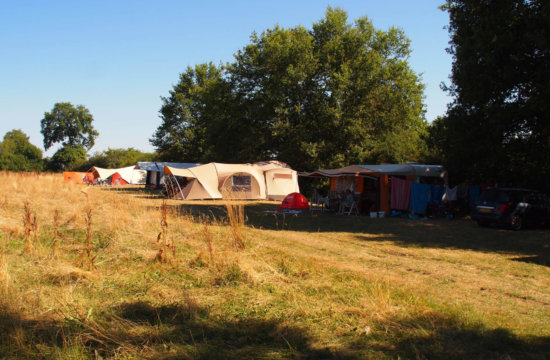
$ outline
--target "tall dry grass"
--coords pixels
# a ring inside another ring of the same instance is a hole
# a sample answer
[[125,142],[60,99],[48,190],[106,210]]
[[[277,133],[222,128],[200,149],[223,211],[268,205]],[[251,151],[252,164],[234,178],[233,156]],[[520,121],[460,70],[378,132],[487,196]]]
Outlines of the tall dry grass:
[[60,221],[59,217],[60,213],[59,214],[59,209],[55,209],[54,211],[53,220],[53,232],[52,253],[52,257],[57,257],[59,238],[59,228],[60,224],[59,221]]
[[2,239],[2,243],[0,245],[0,295],[7,298],[10,281],[10,277],[9,272],[6,255],[6,243],[9,237],[2,235],[0,238]]
[[227,211],[227,215],[234,247],[241,250],[245,248],[244,229],[245,221],[244,206],[242,202],[238,202],[231,200],[226,200],[225,205]]
[[[0,341],[0,358],[295,358],[300,357],[385,358],[445,358],[445,354],[474,358],[515,358],[521,349],[533,349],[533,359],[545,355],[543,342],[550,337],[548,306],[550,275],[546,267],[511,260],[511,254],[450,247],[427,246],[424,238],[438,223],[416,223],[423,231],[416,231],[412,224],[393,219],[369,219],[320,216],[322,222],[347,221],[354,231],[275,231],[246,226],[245,201],[204,202],[201,215],[193,214],[182,201],[166,200],[133,187],[108,188],[64,184],[60,175],[42,174],[17,174],[0,172],[0,321],[0,332],[11,334]],[[210,203],[226,210],[227,219],[216,218],[207,211]],[[160,245],[167,246],[171,261],[157,261]],[[438,232],[444,238],[465,230],[449,222],[450,232]],[[24,251],[29,238],[34,256]],[[310,216],[299,220],[316,221]],[[477,235],[464,231],[465,237]],[[500,236],[513,236],[496,232]]]

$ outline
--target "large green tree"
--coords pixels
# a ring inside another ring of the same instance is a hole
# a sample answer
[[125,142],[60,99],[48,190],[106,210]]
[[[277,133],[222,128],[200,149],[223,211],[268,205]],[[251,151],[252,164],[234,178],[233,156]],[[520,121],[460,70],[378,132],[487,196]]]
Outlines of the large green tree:
[[257,110],[253,115],[255,120],[267,125],[267,144],[274,149],[278,158],[300,169],[343,166],[355,163],[376,162],[402,162],[419,158],[420,136],[424,129],[422,98],[423,86],[408,65],[409,41],[401,30],[392,28],[387,31],[376,30],[367,18],[357,19],[353,25],[348,23],[347,15],[343,10],[328,8],[324,19],[314,24],[312,31],[299,27],[287,30],[276,27],[252,38],[252,43],[237,54],[235,63],[229,71],[243,97]]
[[453,57],[451,84],[446,89],[455,99],[448,109],[447,116],[435,122],[431,131],[434,136],[433,143],[438,146],[449,170],[456,179],[474,182],[502,182],[510,185],[536,187],[550,189],[547,181],[550,177],[550,65],[550,2],[543,0],[449,0],[442,8],[449,13],[450,53]]
[[0,170],[17,171],[39,171],[43,170],[42,150],[30,143],[28,136],[20,130],[13,130],[5,134],[2,142],[0,142]]
[[70,102],[63,102],[55,104],[51,112],[46,112],[41,122],[41,132],[44,137],[44,148],[47,150],[55,144],[60,142],[63,147],[69,145],[73,147],[76,146],[82,147],[88,150],[94,145],[98,133],[93,126],[93,117],[88,109],[82,105],[73,106]]
[[304,170],[322,167],[330,167],[367,162],[400,162],[416,160],[422,147],[421,136],[425,130],[424,113],[422,99],[423,86],[419,78],[408,66],[409,41],[401,30],[392,28],[387,31],[376,30],[366,17],[349,24],[346,11],[329,7],[324,18],[318,22],[309,30],[300,26],[289,29],[278,27],[251,36],[251,43],[235,54],[235,61],[225,66],[200,65],[180,75],[180,81],[163,101],[161,112],[162,123],[150,141],[167,160],[200,161],[251,161],[276,158]]
[[44,138],[44,148],[47,150],[55,144],[60,143],[61,147],[53,156],[48,165],[50,169],[55,171],[66,170],[76,170],[86,162],[86,153],[94,144],[98,133],[93,126],[93,117],[88,109],[82,105],[73,106],[70,102],[62,102],[55,104],[51,112],[46,112],[41,122],[41,132]]
[[160,111],[162,123],[157,129],[151,140],[162,160],[171,161],[179,160],[192,161],[208,161],[210,144],[207,138],[207,128],[222,122],[231,114],[230,105],[230,94],[228,85],[223,78],[223,68],[211,64],[197,64],[194,68],[190,67],[180,75],[179,83],[174,87],[169,96],[162,98],[163,104]]

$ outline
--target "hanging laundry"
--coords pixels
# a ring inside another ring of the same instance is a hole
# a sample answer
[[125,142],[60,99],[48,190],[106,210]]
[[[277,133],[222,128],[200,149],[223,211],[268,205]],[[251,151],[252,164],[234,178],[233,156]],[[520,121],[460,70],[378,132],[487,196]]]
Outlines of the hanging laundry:
[[409,211],[419,214],[425,214],[429,199],[430,195],[431,189],[430,185],[426,184],[416,183],[412,183],[411,185],[410,202]]
[[409,206],[410,193],[411,189],[411,182],[395,177],[391,177],[391,195],[390,208],[398,210],[408,210]]
[[457,186],[451,188],[447,186],[445,188],[445,193],[443,197],[443,201],[456,201],[457,199]]

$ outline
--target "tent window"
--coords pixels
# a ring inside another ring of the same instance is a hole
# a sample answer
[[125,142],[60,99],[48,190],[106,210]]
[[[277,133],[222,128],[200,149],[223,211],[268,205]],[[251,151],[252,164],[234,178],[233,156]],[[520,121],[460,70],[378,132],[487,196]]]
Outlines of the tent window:
[[235,191],[251,191],[252,187],[251,176],[241,175],[236,175],[232,176],[232,190]]
[[273,177],[275,178],[273,179],[288,179],[292,180],[292,174],[285,174],[279,173],[275,173]]

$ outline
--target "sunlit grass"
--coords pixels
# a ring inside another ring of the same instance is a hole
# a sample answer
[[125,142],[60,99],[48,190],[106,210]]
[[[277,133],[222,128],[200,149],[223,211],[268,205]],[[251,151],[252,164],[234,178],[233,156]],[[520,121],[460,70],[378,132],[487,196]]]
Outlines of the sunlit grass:
[[[306,214],[286,219],[285,232],[265,210],[275,208],[277,203],[205,201],[199,202],[166,201],[146,189],[133,187],[119,188],[89,187],[62,183],[62,176],[45,174],[18,174],[0,173],[0,358],[201,358],[349,358],[545,358],[550,352],[550,232],[546,230],[510,231],[480,228],[468,220],[418,220]],[[159,251],[164,247],[174,252],[159,262]]]

